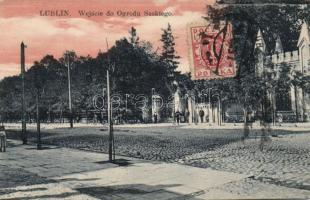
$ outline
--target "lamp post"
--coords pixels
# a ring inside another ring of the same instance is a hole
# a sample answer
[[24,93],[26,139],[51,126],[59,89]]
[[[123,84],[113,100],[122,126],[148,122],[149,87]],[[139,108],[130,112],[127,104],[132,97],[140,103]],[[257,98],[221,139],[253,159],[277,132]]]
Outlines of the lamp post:
[[69,103],[68,101],[69,105],[69,114],[70,116],[69,115],[70,121],[70,128],[73,128],[73,118],[72,107],[71,90],[71,81],[70,68],[73,63],[70,63],[70,52],[67,51],[65,54],[66,60],[67,69],[68,79],[68,93]]
[[113,162],[112,154],[113,148],[113,139],[112,122],[112,113],[111,104],[110,87],[110,79],[109,70],[107,70],[107,94],[108,114],[108,124],[109,140],[109,161],[112,162]]
[[22,41],[21,46],[21,69],[22,87],[22,138],[23,144],[27,144],[27,139],[26,124],[26,120],[25,103],[25,48],[27,47]]
[[36,90],[36,110],[37,126],[37,149],[40,150],[42,148],[41,141],[40,123],[40,95],[39,88],[36,88],[37,92]]
[[[107,103],[108,111],[107,109],[108,117],[108,123],[109,141],[109,162],[111,162],[111,163],[115,161],[115,150],[114,142],[113,123],[113,116],[111,99],[111,95],[110,78],[110,71],[112,71],[113,73],[115,65],[113,64],[111,64],[109,54],[108,56],[108,69],[106,70],[107,82]],[[108,53],[109,48],[108,41],[106,38],[107,52]]]

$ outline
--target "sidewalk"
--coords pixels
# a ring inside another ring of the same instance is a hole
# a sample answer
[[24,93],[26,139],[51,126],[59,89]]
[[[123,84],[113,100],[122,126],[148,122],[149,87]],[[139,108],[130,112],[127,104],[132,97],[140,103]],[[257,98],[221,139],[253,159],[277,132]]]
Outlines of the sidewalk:
[[[0,199],[42,199],[46,198],[61,199],[169,199],[179,197],[186,195],[198,195],[208,188],[243,179],[247,176],[233,173],[198,168],[177,164],[154,162],[147,161],[122,157],[117,157],[120,165],[108,163],[108,155],[100,153],[96,153],[56,147],[49,147],[39,151],[32,145],[22,146],[19,141],[8,140],[9,145],[8,152],[0,154],[2,173],[0,180],[2,188],[0,191]],[[6,181],[10,188],[5,188],[5,183]]]
[[[146,124],[126,124],[114,125],[114,127],[119,128],[141,128],[164,127],[178,127],[186,129],[244,129],[244,123],[224,123],[220,126],[216,124],[202,123],[196,123],[198,124],[193,123],[187,124],[189,123],[181,123],[178,125],[175,123],[156,123],[158,124],[151,123]],[[310,130],[310,122],[306,122],[302,123],[283,123],[269,126],[273,129],[276,130],[301,131]],[[69,128],[69,123],[41,123],[41,129],[46,130],[60,128]],[[99,123],[74,123],[74,128],[85,128],[89,127],[94,128],[106,127],[107,124],[104,125]],[[21,129],[21,123],[4,123],[4,125],[7,130],[13,129]],[[27,130],[36,130],[37,126],[36,123],[30,123],[32,124],[27,123]],[[255,129],[261,129],[260,123],[253,123],[252,128]]]
[[[36,150],[34,146],[30,145],[20,145],[19,141],[8,140],[9,145],[8,152],[4,153],[0,153],[0,199],[75,199],[131,199],[211,199],[248,198],[254,198],[256,194],[261,194],[258,198],[274,196],[275,194],[279,195],[278,198],[298,198],[299,192],[303,198],[303,190],[288,190],[284,187],[271,187],[267,184],[261,183],[261,188],[267,188],[268,191],[262,191],[258,189],[257,193],[247,194],[247,196],[229,191],[232,188],[242,189],[245,184],[248,184],[247,180],[250,175],[239,174],[208,169],[199,168],[178,164],[148,161],[124,157],[117,157],[118,164],[107,163],[108,155],[104,154],[50,146],[40,151]],[[285,191],[282,193],[276,193],[280,191]]]

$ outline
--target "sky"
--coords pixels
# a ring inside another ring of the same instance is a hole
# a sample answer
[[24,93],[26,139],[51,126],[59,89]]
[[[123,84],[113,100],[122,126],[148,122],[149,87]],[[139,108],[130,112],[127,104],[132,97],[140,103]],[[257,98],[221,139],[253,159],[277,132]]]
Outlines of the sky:
[[[20,73],[20,44],[22,41],[27,45],[26,52],[26,69],[31,67],[34,61],[39,61],[44,55],[51,54],[58,59],[67,50],[74,50],[78,55],[85,56],[89,55],[95,57],[99,51],[106,51],[106,38],[111,47],[119,38],[128,37],[128,31],[133,25],[137,30],[140,40],[150,41],[155,49],[161,50],[161,46],[160,37],[163,29],[170,23],[176,41],[176,49],[179,56],[181,56],[179,69],[183,72],[189,71],[188,54],[187,29],[187,24],[200,21],[204,21],[202,17],[206,15],[206,4],[213,4],[213,0],[60,0],[0,0],[0,40],[1,44],[0,53],[0,79],[7,76],[16,75]],[[170,13],[172,16],[144,16],[145,11],[153,12],[158,11]],[[45,16],[48,11],[56,11],[57,9],[59,13],[65,10],[70,16]],[[102,16],[81,16],[79,11],[102,12]],[[128,12],[140,12],[140,16],[122,16],[118,14]]]

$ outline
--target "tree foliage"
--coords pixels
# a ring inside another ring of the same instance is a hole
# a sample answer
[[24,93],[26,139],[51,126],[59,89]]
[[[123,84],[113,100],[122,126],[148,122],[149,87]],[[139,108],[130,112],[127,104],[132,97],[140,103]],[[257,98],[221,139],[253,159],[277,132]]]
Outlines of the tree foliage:
[[[112,94],[117,94],[122,97],[121,108],[125,106],[124,103],[125,94],[135,95],[136,96],[142,94],[146,96],[150,99],[151,93],[153,88],[166,99],[172,94],[166,86],[170,80],[167,71],[171,57],[168,56],[168,62],[155,52],[149,42],[139,40],[136,29],[132,27],[129,32],[129,40],[125,38],[120,39],[106,52],[99,52],[95,58],[88,56],[79,56],[73,51],[66,51],[63,56],[57,59],[52,55],[46,55],[39,61],[34,62],[33,66],[26,72],[25,76],[27,113],[35,112],[35,103],[36,91],[40,91],[42,106],[42,117],[48,119],[48,112],[63,113],[68,112],[68,67],[70,67],[72,103],[73,109],[76,114],[87,111],[94,111],[93,100],[94,96],[99,95],[103,95],[103,89],[106,88],[106,69],[110,70],[110,78]],[[13,118],[16,120],[20,118],[21,98],[21,78],[18,76],[4,78],[0,83],[0,93],[1,97],[0,102],[2,115],[8,115],[13,112],[15,113]],[[189,85],[190,80],[188,76],[179,74],[180,82],[184,82],[184,86]],[[134,110],[134,104],[127,105]],[[173,38],[171,32],[168,32],[169,37]],[[176,62],[173,60],[173,67],[176,67]],[[148,104],[152,103],[149,100]]]

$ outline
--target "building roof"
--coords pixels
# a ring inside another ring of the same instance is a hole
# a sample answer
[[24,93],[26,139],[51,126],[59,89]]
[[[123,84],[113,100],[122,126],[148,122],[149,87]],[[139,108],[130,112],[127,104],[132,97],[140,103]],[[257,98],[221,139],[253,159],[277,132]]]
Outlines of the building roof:
[[275,45],[274,53],[283,53],[283,48],[281,40],[279,35],[278,34]]
[[255,49],[257,49],[257,48],[261,50],[263,52],[265,52],[266,48],[266,45],[261,31],[259,28],[257,35],[255,45]]

